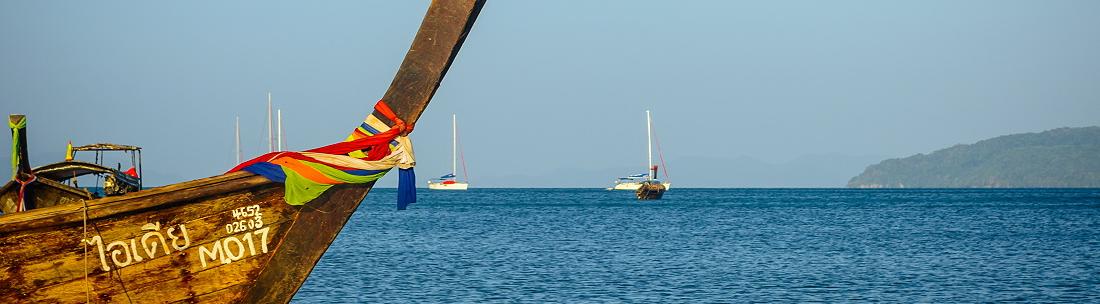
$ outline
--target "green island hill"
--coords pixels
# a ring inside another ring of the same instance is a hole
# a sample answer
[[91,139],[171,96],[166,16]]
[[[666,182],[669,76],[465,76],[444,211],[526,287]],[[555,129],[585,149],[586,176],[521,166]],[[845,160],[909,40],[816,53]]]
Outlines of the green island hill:
[[1060,128],[1037,133],[1026,133],[1001,136],[969,144],[963,144],[943,149],[927,154],[919,154],[903,158],[889,159],[867,167],[863,173],[850,179],[847,186],[852,188],[1100,188],[1100,126],[1074,128]]

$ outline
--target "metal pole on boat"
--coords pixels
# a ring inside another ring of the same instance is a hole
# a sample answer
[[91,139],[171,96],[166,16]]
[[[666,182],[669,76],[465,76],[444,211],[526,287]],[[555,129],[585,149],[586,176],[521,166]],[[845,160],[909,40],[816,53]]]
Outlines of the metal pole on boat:
[[235,126],[235,148],[236,164],[240,164],[241,162],[241,154],[240,139],[239,116],[236,117]]
[[646,109],[647,123],[647,156],[648,158],[647,169],[649,177],[649,180],[653,180],[655,178],[654,173],[652,169],[653,164],[652,157],[652,134],[650,111]]
[[281,109],[277,109],[277,147],[276,151],[283,151],[283,131],[282,122]]
[[137,170],[139,178],[138,180],[139,182],[139,189],[143,189],[143,177],[144,177],[142,169],[142,160],[141,151],[139,148],[137,151]]
[[457,173],[457,131],[457,121],[456,114],[452,114],[452,171],[451,173],[456,175]]
[[275,152],[273,139],[272,120],[272,109],[271,94],[269,91],[267,94],[267,124],[268,138],[267,138],[269,146],[269,152]]

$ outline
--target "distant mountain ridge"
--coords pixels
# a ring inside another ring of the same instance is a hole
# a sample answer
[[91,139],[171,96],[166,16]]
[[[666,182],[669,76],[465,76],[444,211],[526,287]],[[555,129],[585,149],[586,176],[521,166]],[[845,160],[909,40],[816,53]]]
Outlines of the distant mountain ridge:
[[848,183],[849,188],[957,188],[1078,187],[1087,188],[1100,187],[1100,126],[1076,128],[1060,128],[1037,133],[1029,133],[1001,136],[966,145],[958,145],[928,154],[921,154],[899,159],[889,159],[868,167],[863,173],[852,178]]

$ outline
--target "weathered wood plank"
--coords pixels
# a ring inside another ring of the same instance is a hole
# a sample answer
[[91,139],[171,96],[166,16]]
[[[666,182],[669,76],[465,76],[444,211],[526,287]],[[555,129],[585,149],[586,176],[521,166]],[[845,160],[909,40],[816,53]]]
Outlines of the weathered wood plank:
[[[297,220],[303,227],[289,231],[283,244],[273,256],[267,270],[260,274],[255,285],[249,293],[246,302],[253,303],[269,303],[288,302],[307,277],[326,250],[366,195],[373,183],[366,185],[348,185],[332,188],[323,195],[322,204],[315,204],[311,209],[303,209]],[[283,265],[293,265],[307,262],[311,267],[283,267]]]
[[[72,227],[56,232],[57,236],[73,235],[61,244],[49,248],[69,248],[60,253],[35,258],[37,252],[22,250],[22,256],[6,252],[0,253],[6,265],[5,271],[0,272],[0,282],[5,282],[7,286],[0,286],[0,297],[11,295],[16,291],[35,290],[82,280],[85,272],[84,249],[81,242],[82,227]],[[218,208],[209,208],[212,213],[198,214],[199,218],[190,220],[168,220],[173,225],[182,225],[187,228],[191,247],[202,246],[234,234],[227,232],[226,223],[234,220],[227,210],[254,205],[259,207],[265,227],[276,229],[281,225],[291,222],[298,212],[299,207],[287,205],[281,200],[281,192],[268,190],[263,199],[252,198],[251,193],[247,192],[240,194],[253,199],[244,200],[233,197],[224,198],[223,202],[231,206]],[[126,224],[98,230],[104,243],[114,240],[123,240],[132,239],[149,232],[137,229],[146,221],[133,221],[145,218],[139,214],[124,218]],[[166,261],[162,248],[153,252],[153,257],[145,256],[143,261],[127,266],[126,269],[164,269],[168,274],[158,274],[159,277],[176,275],[170,271],[180,271],[180,263]],[[90,247],[88,273],[93,276],[107,273],[100,268],[104,262],[95,247]],[[143,247],[137,252],[140,257],[145,248],[140,240],[135,240],[137,245]],[[269,242],[278,242],[274,235],[269,235]],[[177,208],[194,208],[196,204],[189,204]],[[196,272],[202,269],[183,269],[189,272]],[[136,281],[125,283],[129,285],[142,284]],[[19,278],[15,278],[13,271],[18,273]],[[159,231],[163,231],[169,226],[163,226]],[[198,254],[192,254],[192,259],[197,258]],[[32,246],[19,246],[25,249]],[[106,263],[113,268],[110,261]],[[158,238],[151,238],[152,242]]]
[[[147,209],[193,201],[212,196],[267,185],[273,186],[277,184],[262,177],[246,172],[236,172],[229,174],[211,177],[158,188],[149,189],[121,196],[98,199],[88,201],[88,219],[92,220]],[[74,204],[38,209],[0,216],[0,238],[8,232],[50,227],[58,225],[80,222],[84,220],[83,206]]]
[[[82,189],[70,187],[59,182],[43,178],[38,178],[26,186],[25,192],[26,200],[30,202],[29,206],[33,206],[36,208],[44,208],[58,205],[78,203],[82,200],[92,199],[91,194]],[[17,205],[20,184],[14,181],[10,181],[0,189],[0,211],[7,213],[15,212]]]
[[[85,261],[85,247],[78,241],[71,244],[71,249],[64,253],[49,256],[45,258],[30,259],[20,263],[23,273],[22,286],[17,281],[13,287],[25,289],[32,289],[43,288],[62,283],[81,279],[85,272],[93,275],[103,273],[102,266],[104,262],[110,267],[110,261],[101,261],[98,253],[99,249],[93,246],[88,247],[87,265]],[[202,246],[234,234],[226,232],[224,225],[225,221],[224,217],[214,215],[181,223],[187,230],[192,246]],[[161,261],[164,249],[155,250],[151,256],[144,252],[146,244],[139,239],[137,245],[142,247],[136,252],[145,259],[126,268],[141,268],[179,266],[175,263],[168,263]],[[263,218],[265,227],[275,227],[293,220],[297,210],[293,208],[286,208],[282,210],[271,208],[264,211]],[[125,240],[135,238],[140,235],[124,234],[118,237],[106,237],[105,240]],[[0,281],[7,281],[10,276],[5,272],[0,272]],[[276,242],[274,235],[268,238]],[[158,241],[155,237],[149,241]],[[1,289],[0,296],[4,296]],[[179,267],[168,267],[174,269]]]
[[[283,222],[269,227],[268,253],[263,253],[261,248],[256,248],[256,255],[251,255],[247,244],[238,249],[229,249],[243,256],[226,264],[209,260],[205,266],[195,258],[202,259],[205,251],[214,247],[214,242],[198,245],[168,256],[164,256],[145,263],[106,272],[101,271],[93,275],[86,281],[82,278],[62,284],[45,287],[37,290],[42,296],[30,295],[34,298],[54,299],[64,302],[82,301],[85,297],[85,288],[89,287],[93,296],[100,299],[113,299],[127,296],[136,303],[157,302],[168,302],[190,298],[235,285],[250,285],[260,269],[268,263],[270,253],[274,251],[273,245],[285,237],[285,232],[289,230],[289,222]],[[137,299],[148,299],[141,302]]]
[[[261,190],[264,196],[258,196],[249,191],[244,191],[227,194],[212,199],[202,200],[165,209],[148,210],[125,217],[89,221],[89,234],[94,235],[98,232],[105,239],[119,239],[132,237],[143,233],[139,228],[146,223],[159,223],[163,226],[176,225],[186,221],[215,214],[220,214],[228,210],[251,204],[265,204],[265,209],[274,208],[295,208],[283,206],[281,195],[282,187]],[[30,231],[20,234],[14,234],[0,239],[0,248],[10,248],[0,252],[0,257],[11,256],[47,256],[58,252],[67,250],[65,244],[79,244],[79,240],[84,238],[82,221],[63,226],[57,226],[47,229]],[[57,246],[23,246],[23,244],[42,244],[43,242],[52,243]],[[0,266],[5,265],[6,259],[0,259]],[[129,234],[117,235],[116,231]],[[127,229],[118,230],[119,226]]]
[[[436,92],[464,42],[486,0],[464,0],[462,1],[433,1],[409,50],[398,71],[383,98],[400,118],[410,124],[415,124]],[[392,125],[381,113],[373,112],[374,115],[387,124]]]
[[243,298],[250,285],[239,284],[241,285],[235,285],[209,293],[203,294],[199,294],[195,297],[173,302],[170,303],[206,303],[210,304],[231,303],[238,303],[242,297]]

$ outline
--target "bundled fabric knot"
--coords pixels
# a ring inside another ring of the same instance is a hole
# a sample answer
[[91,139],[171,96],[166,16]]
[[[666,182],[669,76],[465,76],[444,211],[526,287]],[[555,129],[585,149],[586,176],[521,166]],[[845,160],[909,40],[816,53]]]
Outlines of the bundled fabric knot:
[[376,110],[395,124],[382,133],[378,130],[386,127],[372,115],[343,142],[300,152],[272,152],[240,164],[227,172],[248,171],[285,184],[285,201],[292,205],[302,205],[318,197],[334,185],[343,184],[359,184],[372,182],[378,180],[393,168],[399,168],[398,210],[404,210],[410,204],[415,203],[415,175],[413,170],[415,159],[411,142],[406,135],[412,130],[382,101],[374,105]]

